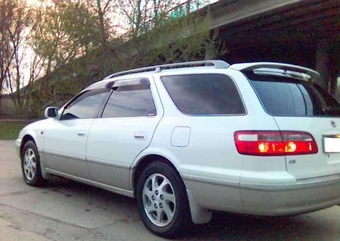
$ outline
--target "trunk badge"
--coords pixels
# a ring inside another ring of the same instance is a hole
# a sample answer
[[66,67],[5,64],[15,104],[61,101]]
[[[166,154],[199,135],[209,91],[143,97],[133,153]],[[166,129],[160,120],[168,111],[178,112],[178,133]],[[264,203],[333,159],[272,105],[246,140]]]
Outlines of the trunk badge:
[[333,128],[336,128],[336,124],[335,121],[331,121],[331,123],[330,123]]

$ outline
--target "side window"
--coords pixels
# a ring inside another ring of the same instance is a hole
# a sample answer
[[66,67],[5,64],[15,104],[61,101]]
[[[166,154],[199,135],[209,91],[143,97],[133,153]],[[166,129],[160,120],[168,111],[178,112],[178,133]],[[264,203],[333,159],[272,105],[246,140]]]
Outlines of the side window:
[[139,84],[135,85],[118,86],[112,93],[106,105],[102,116],[103,118],[120,117],[133,117],[148,116],[152,116],[156,115],[156,111],[151,92],[149,85]]
[[161,77],[163,83],[173,101],[179,110],[185,114],[200,115],[222,115],[241,114],[245,114],[245,109],[241,98],[239,92],[231,78],[226,75],[220,74],[192,74],[188,75],[165,76]]
[[85,92],[81,95],[79,96],[66,106],[60,119],[62,120],[79,119],[87,119],[96,117],[99,111],[100,107],[103,102],[109,91],[109,90],[105,89],[101,89],[99,90],[92,90]]

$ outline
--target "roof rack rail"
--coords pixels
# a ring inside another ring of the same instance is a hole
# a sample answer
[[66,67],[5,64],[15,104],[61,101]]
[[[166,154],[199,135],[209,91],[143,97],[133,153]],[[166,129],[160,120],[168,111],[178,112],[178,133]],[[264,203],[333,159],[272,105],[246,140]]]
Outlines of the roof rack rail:
[[129,74],[140,73],[149,71],[153,71],[156,73],[160,72],[164,69],[180,68],[189,67],[211,66],[213,66],[217,69],[224,69],[229,67],[230,65],[224,61],[220,60],[203,60],[205,61],[200,61],[184,62],[168,64],[159,65],[147,67],[135,69],[119,72],[112,74],[104,78],[104,79],[108,79]]

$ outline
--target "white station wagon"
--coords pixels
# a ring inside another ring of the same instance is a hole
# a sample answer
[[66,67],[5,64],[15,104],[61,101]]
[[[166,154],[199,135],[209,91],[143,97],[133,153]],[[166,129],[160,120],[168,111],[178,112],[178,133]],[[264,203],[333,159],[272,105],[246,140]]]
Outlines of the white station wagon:
[[298,214],[323,209],[340,203],[340,104],[315,83],[318,73],[310,69],[293,65],[266,62],[229,65],[225,62],[216,60],[162,65],[127,71],[111,75],[85,89],[59,109],[51,106],[45,110],[46,119],[26,126],[20,133],[16,141],[17,153],[21,160],[23,178],[28,185],[39,186],[52,175],[68,178],[137,199],[138,208],[142,221],[149,230],[157,235],[169,238],[177,236],[188,223],[208,223],[214,210],[247,214],[272,216]]

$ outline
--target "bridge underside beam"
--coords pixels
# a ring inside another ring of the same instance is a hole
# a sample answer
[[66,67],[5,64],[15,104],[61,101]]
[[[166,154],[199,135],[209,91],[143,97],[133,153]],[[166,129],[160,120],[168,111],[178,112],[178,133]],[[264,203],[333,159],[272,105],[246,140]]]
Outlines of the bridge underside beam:
[[316,69],[321,73],[322,77],[320,84],[332,92],[337,86],[336,80],[340,73],[340,62],[339,58],[340,42],[340,0],[315,0],[311,1],[291,0],[284,1],[280,0],[224,0],[211,5],[212,21],[212,30],[218,27],[220,39],[228,46],[229,52],[222,58],[231,63],[250,61],[274,61],[287,62],[302,65]]

